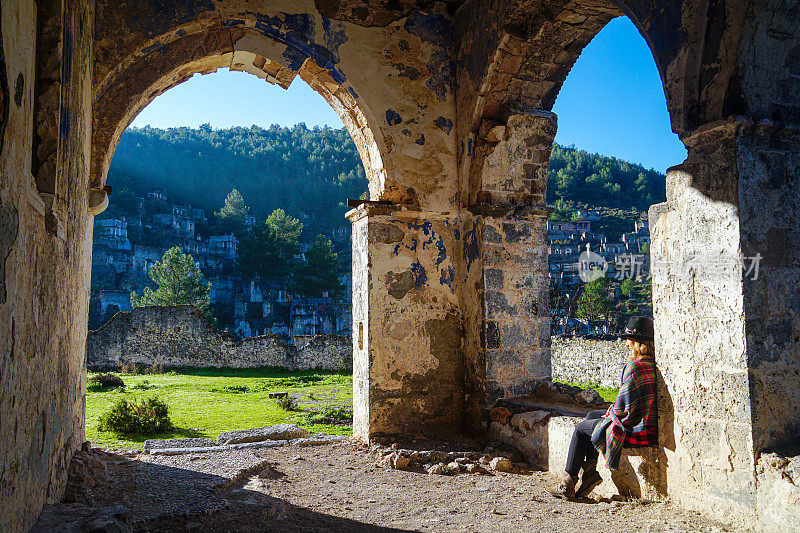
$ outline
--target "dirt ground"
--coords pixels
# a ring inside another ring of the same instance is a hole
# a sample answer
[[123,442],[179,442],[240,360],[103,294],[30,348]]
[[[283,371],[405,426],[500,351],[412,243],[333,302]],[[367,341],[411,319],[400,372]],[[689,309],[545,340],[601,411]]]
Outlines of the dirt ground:
[[615,502],[595,503],[565,501],[553,497],[544,489],[556,476],[545,472],[439,475],[388,469],[376,465],[376,458],[367,448],[351,440],[303,449],[291,446],[242,452],[164,456],[102,454],[108,466],[107,482],[71,498],[78,503],[63,503],[46,509],[34,531],[82,530],[78,525],[98,507],[123,504],[129,512],[124,519],[137,531],[247,532],[372,531],[497,532],[522,531],[589,532],[594,533],[628,531],[645,532],[689,531],[694,532],[736,531],[690,512],[682,511],[668,503]]

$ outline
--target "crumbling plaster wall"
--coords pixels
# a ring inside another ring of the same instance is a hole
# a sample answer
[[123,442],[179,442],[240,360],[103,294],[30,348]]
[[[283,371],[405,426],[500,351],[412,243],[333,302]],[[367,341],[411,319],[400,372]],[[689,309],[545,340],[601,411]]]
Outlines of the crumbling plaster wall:
[[[0,531],[24,531],[32,524],[43,504],[59,500],[66,485],[66,470],[72,455],[83,440],[84,395],[85,391],[84,356],[92,225],[88,222],[86,180],[91,126],[89,76],[91,61],[92,7],[81,2],[66,2],[64,21],[73,45],[65,47],[69,62],[63,84],[71,86],[60,104],[60,121],[54,129],[60,155],[66,163],[57,170],[58,194],[51,212],[37,190],[31,167],[33,121],[36,26],[36,3],[4,0],[0,9],[3,77],[9,79],[8,96],[2,98],[7,120],[0,132],[4,135],[0,157],[0,290],[0,441]],[[58,224],[46,224],[46,216],[59,220]]]

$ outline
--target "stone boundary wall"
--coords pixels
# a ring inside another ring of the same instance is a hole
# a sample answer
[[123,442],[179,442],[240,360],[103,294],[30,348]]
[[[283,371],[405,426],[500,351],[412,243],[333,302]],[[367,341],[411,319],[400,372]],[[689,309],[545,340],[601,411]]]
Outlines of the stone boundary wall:
[[91,369],[119,368],[123,363],[134,363],[141,367],[159,363],[165,368],[192,367],[214,367],[251,368],[271,366],[296,370],[315,369],[352,371],[352,347],[350,338],[336,335],[296,336],[294,346],[288,345],[276,335],[270,335],[238,339],[213,327],[193,306],[149,306],[118,313],[98,330],[90,331],[87,337],[87,366]]
[[551,340],[551,350],[552,380],[596,384],[602,387],[618,387],[624,365],[628,357],[628,350],[623,342],[611,340],[595,340],[591,339],[558,337],[553,336]]

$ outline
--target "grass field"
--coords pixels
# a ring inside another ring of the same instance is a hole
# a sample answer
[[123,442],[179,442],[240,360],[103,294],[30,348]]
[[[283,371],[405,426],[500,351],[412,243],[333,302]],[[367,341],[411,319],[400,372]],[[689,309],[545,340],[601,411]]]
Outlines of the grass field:
[[619,388],[611,388],[601,387],[596,384],[575,382],[568,382],[562,381],[560,382],[570,386],[577,386],[583,389],[588,389],[590,388],[596,390],[603,399],[607,402],[615,402],[617,397],[619,393]]
[[[352,409],[352,374],[320,371],[289,371],[278,369],[265,368],[261,369],[188,369],[160,374],[119,374],[125,382],[125,388],[99,389],[89,385],[86,398],[86,438],[94,444],[112,447],[140,447],[147,438],[217,437],[223,431],[253,428],[288,422],[298,423],[311,431],[348,435],[352,433],[352,425],[318,423],[314,418],[319,418],[325,407]],[[174,430],[154,436],[125,437],[98,430],[99,417],[119,399],[138,399],[157,396],[168,404]],[[297,397],[298,411],[285,410],[274,400],[268,398],[269,392],[285,391]]]

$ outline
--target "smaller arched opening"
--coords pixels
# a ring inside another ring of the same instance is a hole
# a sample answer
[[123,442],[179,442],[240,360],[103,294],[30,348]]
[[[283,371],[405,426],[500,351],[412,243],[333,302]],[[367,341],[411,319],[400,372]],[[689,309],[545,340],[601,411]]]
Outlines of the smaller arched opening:
[[[486,398],[488,404],[534,398],[535,405],[564,400],[563,391],[539,386],[544,381],[561,380],[574,384],[616,387],[626,352],[614,335],[629,314],[652,314],[649,289],[644,288],[649,241],[647,211],[650,204],[665,201],[664,175],[648,168],[588,151],[554,145],[559,127],[557,100],[571,91],[569,73],[583,69],[579,64],[589,45],[612,20],[623,15],[616,2],[548,2],[551,9],[519,14],[518,26],[506,27],[483,86],[472,126],[474,143],[468,186],[471,209],[482,216],[485,249],[483,316]],[[628,20],[619,19],[635,32],[637,50],[648,63],[649,87],[642,96],[659,102],[662,131],[670,136],[662,80],[653,64],[653,53]],[[529,460],[563,471],[565,456],[554,449]],[[592,280],[622,271],[637,277],[623,286]],[[553,330],[581,338],[575,343],[553,337]],[[579,120],[583,126],[598,120],[596,112],[582,115]],[[623,290],[630,306],[616,316]],[[606,124],[594,129],[609,138],[613,125]],[[599,366],[589,355],[607,358]],[[580,350],[591,344],[598,344],[582,355]],[[623,256],[631,265],[616,265]],[[602,377],[588,370],[608,371]],[[639,306],[628,294],[640,297]]]

